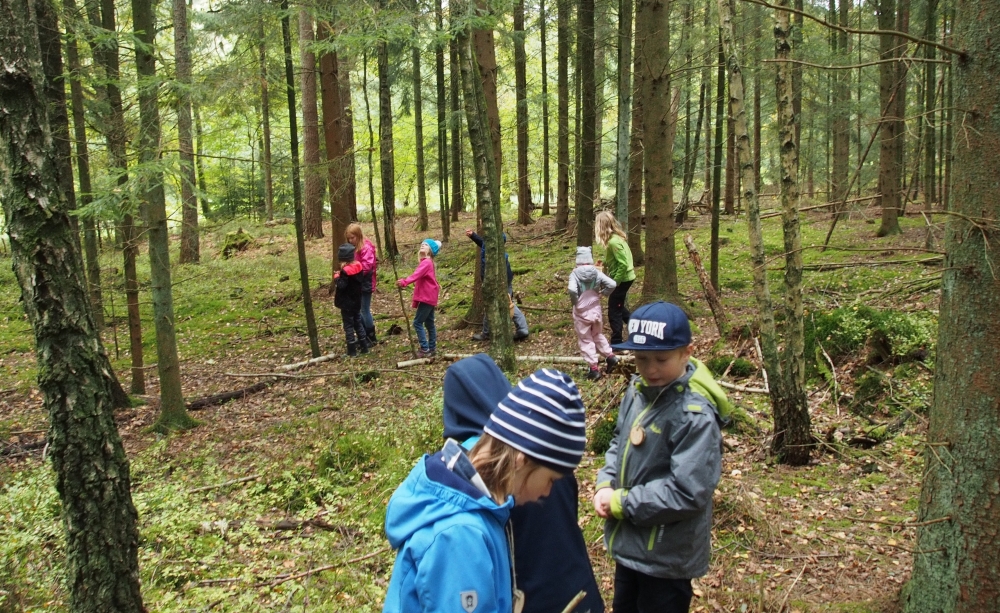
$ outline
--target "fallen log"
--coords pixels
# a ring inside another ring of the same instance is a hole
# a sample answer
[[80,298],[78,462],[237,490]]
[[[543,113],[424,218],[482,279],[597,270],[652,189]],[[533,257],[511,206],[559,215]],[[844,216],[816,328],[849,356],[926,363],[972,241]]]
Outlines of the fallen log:
[[196,399],[186,404],[187,410],[198,410],[224,403],[236,399],[242,399],[248,396],[262,391],[268,388],[274,381],[273,380],[263,381],[241,389],[208,396]]
[[[586,360],[582,357],[576,356],[530,356],[516,356],[516,360],[524,362],[543,362],[556,363],[587,364]],[[397,362],[397,368],[404,368],[410,366],[414,366],[431,363],[434,360],[430,358],[421,358],[417,359]],[[458,360],[470,357],[475,354],[461,354],[448,353],[437,356],[446,360]],[[631,362],[634,356],[626,355],[624,356],[618,356],[620,362]]]
[[690,259],[697,273],[717,326],[720,337],[725,338],[729,330],[729,324],[728,319],[716,290],[712,284],[704,268],[700,256],[690,234],[684,237],[684,242],[688,250]]

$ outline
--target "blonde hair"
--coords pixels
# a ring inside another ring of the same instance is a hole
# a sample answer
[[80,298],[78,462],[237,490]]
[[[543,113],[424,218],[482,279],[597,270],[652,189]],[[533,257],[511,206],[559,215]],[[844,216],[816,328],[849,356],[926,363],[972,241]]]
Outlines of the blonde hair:
[[[523,453],[510,445],[488,434],[484,433],[469,452],[473,465],[497,503],[501,505],[514,490],[514,482],[517,469],[516,462],[518,453]],[[527,476],[540,466],[525,455],[526,464],[529,468]]]
[[627,236],[621,226],[610,211],[606,210],[598,213],[595,219],[595,236],[597,240],[601,245],[606,247],[608,242],[613,234],[627,240]]
[[364,246],[365,238],[362,227],[359,223],[353,222],[347,226],[345,233],[345,241],[351,236],[355,236],[358,242],[356,249],[360,250]]

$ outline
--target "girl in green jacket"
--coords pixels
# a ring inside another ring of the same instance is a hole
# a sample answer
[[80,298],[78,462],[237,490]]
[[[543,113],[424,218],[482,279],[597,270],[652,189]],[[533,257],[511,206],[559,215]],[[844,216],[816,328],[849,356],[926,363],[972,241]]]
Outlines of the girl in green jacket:
[[595,219],[595,233],[597,242],[606,248],[606,254],[603,263],[604,272],[617,283],[616,289],[609,295],[608,316],[611,332],[610,344],[623,343],[623,325],[630,320],[630,312],[626,305],[627,294],[636,276],[634,269],[632,253],[627,243],[627,237],[622,228],[614,217],[610,210],[599,212]]

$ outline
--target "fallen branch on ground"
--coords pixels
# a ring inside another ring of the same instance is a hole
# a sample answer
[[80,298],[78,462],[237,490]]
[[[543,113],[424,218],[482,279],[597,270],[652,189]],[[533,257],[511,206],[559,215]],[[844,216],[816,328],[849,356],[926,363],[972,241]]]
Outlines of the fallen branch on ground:
[[274,381],[263,381],[241,389],[208,396],[196,399],[186,404],[187,410],[198,410],[224,403],[236,399],[242,399],[248,396],[262,391],[268,388]]
[[260,478],[260,473],[227,481],[222,483],[195,488],[188,491],[187,493],[190,494],[212,490],[221,488],[236,484],[255,480]]
[[722,381],[716,381],[722,387],[736,391],[747,393],[752,393],[769,394],[769,389],[763,388],[757,388],[742,386]]
[[274,587],[283,583],[312,575],[321,572],[356,563],[378,556],[391,550],[391,547],[385,547],[377,551],[346,561],[314,568],[304,572],[273,580],[269,582],[258,583],[253,586],[254,588],[267,587]]

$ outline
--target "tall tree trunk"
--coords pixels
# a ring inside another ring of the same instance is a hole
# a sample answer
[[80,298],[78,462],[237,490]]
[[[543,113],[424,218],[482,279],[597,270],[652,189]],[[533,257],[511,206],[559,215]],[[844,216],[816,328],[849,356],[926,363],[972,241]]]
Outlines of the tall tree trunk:
[[643,286],[643,300],[665,299],[675,303],[679,301],[675,246],[674,210],[672,193],[673,173],[673,145],[679,101],[679,91],[671,96],[669,62],[669,3],[665,0],[641,0],[637,3],[636,20],[636,54],[640,68],[636,72],[641,84],[640,96],[643,116],[644,180],[646,187],[646,273]]
[[628,215],[626,229],[627,241],[633,256],[633,262],[637,267],[645,263],[645,253],[642,245],[644,177],[643,166],[644,162],[643,139],[643,117],[641,99],[643,73],[640,63],[642,58],[636,53],[633,58],[633,83],[629,156]]
[[422,107],[422,84],[419,39],[415,24],[414,31],[414,42],[412,46],[412,70],[414,105],[414,126],[416,158],[418,213],[417,231],[426,231],[428,227],[428,218],[426,192]]
[[[502,185],[503,166],[501,125],[498,105],[497,82],[497,64],[494,37],[494,31],[478,29],[472,32],[472,43],[474,47],[474,56],[481,74],[489,124],[489,136],[494,156],[498,185]],[[484,15],[488,10],[486,0],[475,0],[479,12]],[[468,109],[468,102],[464,103]]]
[[[924,123],[924,170],[925,210],[928,215],[932,212],[936,198],[935,188],[936,154],[936,126],[935,117],[937,101],[936,96],[937,83],[935,58],[936,52],[934,46],[926,45],[924,49],[924,57],[929,60],[924,66],[924,102],[925,114],[923,119]],[[936,40],[937,4],[938,0],[927,0],[924,40]],[[934,239],[931,226],[928,225],[925,237],[925,245],[926,249],[933,249]]]
[[182,215],[180,252],[179,263],[198,263],[200,258],[197,200],[195,194],[196,179],[195,175],[191,107],[192,65],[187,14],[187,0],[172,0],[173,16],[176,86],[176,104]]
[[596,117],[595,46],[594,0],[580,0],[578,8],[578,38],[579,74],[581,89],[580,177],[576,192],[577,246],[591,246],[594,236],[594,198],[597,175],[596,160]]
[[[102,68],[105,87],[98,90],[107,106],[106,129],[106,139],[111,167],[117,175],[117,185],[121,191],[125,191],[128,180],[124,113],[119,84],[120,79],[117,30],[115,25],[113,0],[102,0],[100,5],[93,2],[85,4],[88,20],[95,30],[104,30],[102,37],[109,39],[104,45],[91,44],[95,61]],[[142,339],[136,268],[137,246],[132,215],[119,201],[117,207],[122,215],[121,228],[124,275],[130,343],[131,373],[130,393],[145,394]],[[122,390],[122,407],[127,405],[127,398]],[[118,392],[120,388],[114,387],[113,391]],[[114,371],[108,366],[108,372]]]
[[302,206],[302,197],[299,158],[299,146],[296,114],[295,85],[292,59],[290,22],[288,0],[281,0],[282,16],[281,20],[285,74],[285,85],[288,111],[292,172],[292,186],[297,253],[304,312],[312,357],[319,357],[320,353],[317,329],[312,304],[305,248],[305,237]]
[[[451,145],[451,203],[452,221],[457,222],[460,212],[464,212],[464,175],[462,149],[462,118],[464,113],[459,104],[461,87],[459,61],[457,44],[453,37],[449,44],[450,109]],[[455,21],[452,16],[451,21]]]
[[356,174],[355,145],[353,117],[352,92],[350,78],[351,66],[349,61],[342,54],[338,54],[338,75],[340,91],[342,125],[343,129],[342,142],[342,147],[345,154],[345,199],[348,205],[352,221],[358,221]]
[[569,73],[571,0],[557,0],[557,152],[557,201],[555,225],[556,230],[566,230],[568,223],[569,209]]
[[[209,199],[207,195],[207,186],[206,175],[202,161],[204,145],[204,134],[202,128],[200,117],[200,113],[198,104],[193,104],[192,107],[196,140],[194,163],[198,184],[199,191],[198,196],[202,216],[209,219],[210,213]],[[269,140],[270,131],[268,123],[268,138],[264,140],[269,148],[270,138]],[[270,173],[270,167],[268,166],[267,172]],[[269,153],[266,159],[270,160]]]
[[682,188],[682,197],[675,218],[675,223],[679,225],[684,222],[684,217],[690,207],[689,196],[693,183],[693,179],[700,146],[700,138],[702,131],[702,123],[705,115],[706,99],[707,81],[703,80],[700,87],[697,118],[695,124],[693,145],[690,150],[689,159],[685,161],[685,165]]
[[[718,0],[718,5],[729,74],[729,109],[734,119],[741,174],[741,187],[746,204],[751,252],[753,284],[758,313],[762,352],[765,369],[770,375],[770,395],[775,414],[775,433],[780,435],[786,446],[791,446],[801,432],[801,428],[787,429],[787,425],[778,425],[778,411],[786,404],[785,379],[782,373],[782,362],[779,357],[778,338],[775,326],[774,310],[766,270],[766,260],[760,216],[760,204],[755,185],[752,145],[748,135],[744,96],[744,84],[742,68],[736,55],[732,19],[733,9],[732,0]],[[802,447],[791,447],[779,457],[785,463],[800,459],[794,453],[804,454],[808,458],[809,441],[808,413],[805,413],[806,422]],[[787,12],[778,12],[784,14],[783,23],[775,28],[776,40],[787,37],[788,21]],[[789,135],[783,133],[782,146],[786,144],[784,137]],[[790,107],[790,95],[785,102]],[[786,7],[789,0],[781,0]],[[777,32],[782,25],[782,35]]]
[[607,72],[607,42],[611,35],[611,29],[608,4],[605,0],[594,0],[594,50],[595,115],[594,140],[594,161],[593,165],[594,183],[594,191],[593,200],[595,208],[601,205],[602,149],[604,137],[604,127],[603,120],[607,102],[606,88]]
[[94,323],[82,275],[83,268],[76,233],[70,221],[65,196],[61,193],[57,156],[45,115],[48,102],[40,70],[41,52],[34,24],[43,21],[33,14],[31,3],[23,0],[0,0],[0,55],[6,64],[0,75],[0,95],[4,109],[0,116],[0,200],[10,239],[13,267],[21,289],[22,305],[34,331],[38,369],[38,385],[44,396],[44,405],[49,418],[48,451],[55,472],[66,539],[66,586],[69,592],[69,610],[83,613],[144,611],[139,585],[137,512],[131,500],[129,465],[114,422],[113,373]]
[[[791,73],[790,21],[788,11],[777,10],[775,27],[776,93],[779,128],[782,221],[785,255],[783,340],[780,394],[771,393],[775,425],[775,434],[771,446],[772,452],[785,463],[799,466],[808,463],[812,439],[807,401],[804,386],[804,344],[802,290],[802,256],[798,206],[799,195],[798,176],[798,155],[796,140],[798,115],[794,112],[794,83]],[[779,7],[789,7],[789,0],[779,0]]]
[[[952,68],[950,64],[944,67],[944,79],[946,86],[944,105],[946,109],[943,114],[945,130],[942,136],[944,140],[941,152],[944,167],[942,170],[943,180],[940,191],[941,209],[946,210],[951,210],[952,178],[952,173],[954,153],[954,109],[953,86],[954,77]],[[950,13],[945,15],[945,31],[949,31],[947,27],[948,22],[953,24],[955,10],[953,6]]]
[[[81,209],[87,207],[92,201],[92,189],[87,135],[86,130],[83,89],[81,81],[79,53],[75,29],[70,25],[78,18],[75,0],[65,0],[64,6],[68,14],[67,25],[66,57],[70,74],[71,100]],[[84,249],[88,288],[96,329],[99,335],[105,326],[101,282],[101,274],[96,223],[92,215],[86,215],[81,218],[84,231]]]
[[478,206],[482,213],[483,238],[486,244],[486,267],[483,285],[487,317],[491,332],[490,341],[490,354],[501,368],[512,373],[516,368],[506,287],[507,285],[504,242],[502,237],[503,227],[499,195],[500,191],[499,177],[490,154],[493,150],[490,146],[489,114],[484,85],[487,79],[476,68],[476,46],[471,45],[466,30],[456,35],[460,57],[463,92],[470,143],[473,148]]
[[384,257],[385,251],[383,250],[377,220],[375,201],[374,178],[374,168],[373,157],[375,149],[375,138],[373,129],[372,116],[368,91],[368,55],[366,49],[363,53],[363,64],[362,87],[366,116],[366,122],[368,134],[367,160],[368,180],[368,190],[370,213],[373,223],[375,240],[380,257]]
[[[343,145],[343,106],[340,95],[339,74],[339,63],[336,52],[325,52],[319,57],[322,100],[324,142],[327,162],[328,181],[331,209],[331,229],[332,265],[335,269],[337,265],[336,252],[340,244],[345,241],[345,235],[348,224],[353,220],[347,195],[347,167]],[[332,40],[333,34],[329,23],[322,23],[320,34],[324,40]]]
[[[790,67],[791,72],[792,110],[796,122],[794,138],[795,148],[797,152],[801,151],[801,127],[802,105],[802,87],[803,79],[802,64],[794,63]],[[791,46],[791,59],[803,60],[803,27],[804,17],[802,13],[804,9],[804,0],[793,0],[793,7],[796,12],[791,17],[793,23],[790,30]]]
[[323,205],[324,179],[319,150],[319,119],[317,101],[316,57],[311,48],[315,40],[315,33],[312,16],[307,10],[301,9],[298,17],[301,72],[300,74],[302,97],[304,184],[305,188],[303,205],[305,238],[310,239],[323,237]]
[[[896,180],[900,215],[905,215],[906,195],[901,184],[905,183],[906,167],[906,131],[905,120],[907,103],[908,75],[909,66],[907,62],[902,61],[906,51],[908,40],[901,36],[897,36],[894,51],[897,60],[895,64],[897,72],[896,79],[896,92],[894,117],[896,121],[895,132],[897,136],[895,145],[896,153]],[[910,0],[897,0],[897,14],[895,30],[904,33],[909,33]]]
[[954,47],[968,50],[966,56],[951,63],[955,72],[955,99],[962,107],[979,111],[964,115],[964,135],[955,150],[953,216],[948,216],[945,228],[946,267],[943,273],[933,400],[924,454],[926,463],[918,511],[917,554],[903,604],[907,613],[941,612],[966,613],[995,610],[1000,589],[1000,541],[997,530],[1000,520],[1000,430],[997,426],[997,400],[1000,396],[1000,346],[995,342],[1000,334],[1000,282],[995,271],[1000,270],[1000,255],[991,241],[996,235],[996,220],[1000,215],[1000,195],[994,187],[1000,172],[1000,159],[994,154],[1000,146],[1000,77],[994,45],[995,25],[1000,23],[1000,4],[990,0],[962,0],[958,1]]
[[[264,21],[260,20],[258,32],[258,48],[260,79],[260,96],[263,142],[263,158],[262,162],[264,178],[265,196],[265,208],[267,220],[270,221],[274,219],[274,195],[272,169],[270,108],[267,66],[266,39]],[[199,150],[201,147],[201,138],[199,129]]]
[[531,215],[532,207],[528,165],[529,136],[528,131],[527,72],[525,47],[524,0],[517,0],[514,7],[513,24],[514,29],[513,36],[515,79],[516,116],[517,120],[516,138],[517,150],[517,174],[518,212],[517,223],[524,225],[532,223]]
[[[393,122],[388,50],[388,43],[381,40],[378,44],[379,123],[379,147],[382,203],[385,240],[384,247],[388,258],[395,259],[399,254],[396,242],[395,229],[395,183],[393,137]],[[380,0],[380,8],[384,9],[386,5],[385,0]]]
[[[879,82],[880,104],[883,114],[881,118],[879,176],[881,214],[881,224],[877,232],[877,237],[901,233],[898,221],[899,208],[899,181],[898,162],[896,148],[898,140],[896,115],[896,108],[893,102],[897,93],[896,85],[898,73],[895,58],[896,37],[891,34],[884,34],[879,36],[880,42],[880,59],[883,63],[879,65],[880,78]],[[879,0],[878,9],[878,25],[880,30],[891,31],[895,29],[895,12],[896,0]]]
[[444,53],[447,44],[443,38],[444,34],[443,11],[442,0],[436,0],[435,11],[437,40],[435,44],[436,100],[438,143],[438,176],[439,208],[441,220],[442,241],[448,242],[450,237],[449,184],[447,112]]
[[[157,351],[157,367],[160,389],[160,414],[154,428],[163,431],[193,427],[196,423],[187,413],[182,395],[179,362],[177,352],[169,254],[169,242],[162,171],[149,171],[151,176],[143,197],[142,211],[148,235],[151,287]],[[138,43],[135,47],[136,67],[139,83],[138,89],[140,113],[139,163],[152,165],[158,161],[160,142],[160,127],[154,53],[155,15],[151,0],[132,0],[133,26]]]
[[539,0],[539,15],[541,74],[542,117],[542,216],[550,215],[550,147],[549,124],[549,113],[547,39],[547,14],[545,8],[545,0]]
[[717,52],[718,56],[716,82],[717,90],[715,99],[716,103],[712,182],[712,191],[711,210],[717,212],[720,208],[720,203],[723,196],[722,187],[722,177],[724,137],[725,103],[725,92],[726,78],[723,43],[719,30]]
[[[850,150],[850,118],[849,114],[850,96],[850,71],[842,70],[833,74],[834,90],[832,128],[832,162],[831,187],[828,201],[834,203],[834,214],[841,217],[845,213],[842,204],[847,198]],[[834,54],[838,61],[847,64],[850,60],[849,38],[846,32],[831,33],[831,41],[835,43]],[[847,27],[852,0],[840,0],[839,9],[841,27]]]
[[616,159],[616,203],[615,216],[624,227],[629,228],[630,157],[630,128],[633,93],[632,74],[632,52],[633,0],[619,0],[618,47],[617,61],[618,67],[618,113]]

